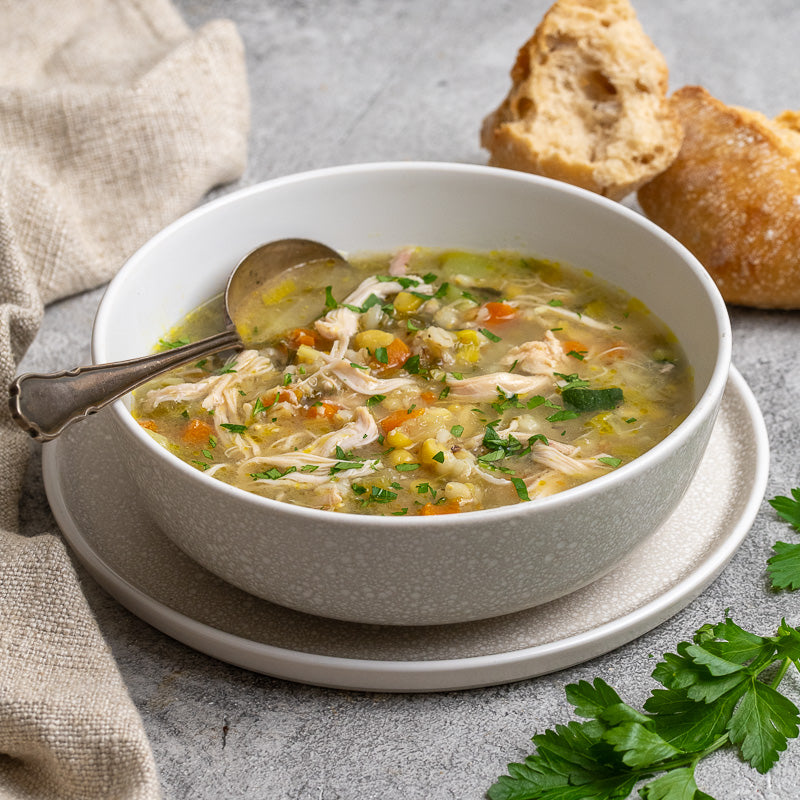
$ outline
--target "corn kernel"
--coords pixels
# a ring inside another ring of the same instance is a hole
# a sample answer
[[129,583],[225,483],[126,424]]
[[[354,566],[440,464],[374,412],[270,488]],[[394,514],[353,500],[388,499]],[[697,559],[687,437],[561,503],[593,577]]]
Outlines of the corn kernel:
[[468,502],[474,499],[474,485],[453,481],[447,483],[444,490],[446,496],[448,500],[453,500],[462,503]]
[[389,446],[397,448],[405,448],[414,443],[413,440],[398,428],[396,428],[388,433],[385,440]]
[[459,363],[468,364],[477,362],[480,358],[480,347],[476,344],[468,344],[459,348],[456,353],[456,361]]
[[356,349],[366,348],[373,351],[379,347],[386,347],[394,341],[394,335],[386,331],[375,329],[370,329],[356,334],[353,340]]
[[465,329],[455,333],[459,341],[465,344],[479,344],[479,337],[477,331],[470,329]]
[[394,307],[398,312],[408,314],[412,313],[419,308],[423,301],[422,299],[406,291],[400,291],[395,297],[393,303]]
[[393,466],[400,464],[414,463],[415,459],[412,453],[405,449],[395,449],[387,456],[389,463]]
[[429,465],[439,463],[434,460],[434,456],[440,453],[443,453],[442,446],[433,438],[429,438],[424,441],[420,447],[419,452],[419,459],[421,463]]
[[308,363],[306,364],[314,363],[320,359],[320,352],[313,348],[307,345],[300,345],[296,354],[296,361],[300,363]]

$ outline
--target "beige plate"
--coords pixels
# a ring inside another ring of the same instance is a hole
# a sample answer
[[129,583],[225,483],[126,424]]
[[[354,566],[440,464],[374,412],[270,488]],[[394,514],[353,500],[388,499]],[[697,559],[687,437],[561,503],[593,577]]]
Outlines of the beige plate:
[[610,574],[576,593],[530,610],[488,620],[455,625],[406,628],[361,625],[310,616],[277,606],[236,589],[194,563],[171,543],[141,510],[138,497],[112,455],[110,419],[101,413],[44,446],[44,477],[49,502],[68,543],[95,579],[134,614],[183,643],[226,662],[285,679],[338,688],[398,692],[452,690],[521,680],[569,666],[609,651],[655,627],[689,603],[721,572],[748,532],[766,491],[768,444],[764,422],[753,396],[738,371],[732,369],[710,444],[691,488],[672,517]]

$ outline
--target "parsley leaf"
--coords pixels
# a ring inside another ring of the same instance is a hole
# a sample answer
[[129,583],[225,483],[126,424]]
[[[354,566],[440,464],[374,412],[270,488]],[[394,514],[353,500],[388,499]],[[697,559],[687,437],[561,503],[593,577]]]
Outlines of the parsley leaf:
[[580,412],[593,412],[605,410],[612,410],[624,401],[622,389],[615,387],[600,389],[592,389],[577,385],[573,383],[563,388],[561,392],[565,405]]
[[220,427],[225,429],[232,433],[240,434],[246,432],[248,428],[248,426],[240,424],[228,423],[221,423]]
[[[795,590],[800,588],[800,543],[789,543],[778,541],[773,546],[773,556],[768,559],[768,570],[773,588]],[[768,501],[780,517],[790,523],[794,530],[800,532],[800,489],[794,488],[791,492],[792,497],[776,496]]]

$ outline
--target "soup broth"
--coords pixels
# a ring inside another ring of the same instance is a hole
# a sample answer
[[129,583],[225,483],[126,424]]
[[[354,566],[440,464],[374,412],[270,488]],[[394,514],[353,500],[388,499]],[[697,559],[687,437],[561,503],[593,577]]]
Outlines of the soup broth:
[[[161,377],[134,392],[133,413],[141,425],[163,446],[188,463],[224,482],[275,500],[331,511],[396,515],[434,515],[464,512],[535,500],[611,472],[650,449],[678,425],[694,404],[691,371],[675,337],[640,301],[582,271],[505,251],[492,254],[407,248],[393,254],[358,257],[334,274],[325,262],[313,264],[259,293],[239,330],[252,342],[268,327],[273,332],[262,347],[209,358]],[[160,344],[165,348],[213,333],[222,326],[222,301],[219,297],[186,317]]]

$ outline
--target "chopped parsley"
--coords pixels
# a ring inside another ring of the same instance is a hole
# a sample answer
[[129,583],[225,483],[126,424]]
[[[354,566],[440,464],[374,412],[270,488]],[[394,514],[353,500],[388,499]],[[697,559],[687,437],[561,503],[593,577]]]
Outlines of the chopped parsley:
[[515,477],[511,477],[510,479],[520,500],[525,501],[530,501],[530,499],[526,484],[521,478]]
[[250,477],[256,480],[276,480],[298,471],[296,466],[291,466],[282,471],[276,467],[273,467],[265,471],[253,473],[250,473]]
[[159,345],[164,349],[173,349],[181,347],[190,344],[189,340],[184,338],[179,338],[181,339],[171,340],[159,339]]
[[561,392],[565,405],[572,409],[583,413],[614,409],[622,403],[624,399],[622,389],[618,387],[612,387],[601,389],[592,389],[582,386],[573,384],[563,388]]
[[374,352],[374,356],[377,361],[385,365],[388,365],[389,360],[387,348],[385,347],[377,347]]
[[248,430],[248,426],[240,424],[228,423],[221,423],[220,426],[225,429],[232,433],[240,434],[244,433]]

